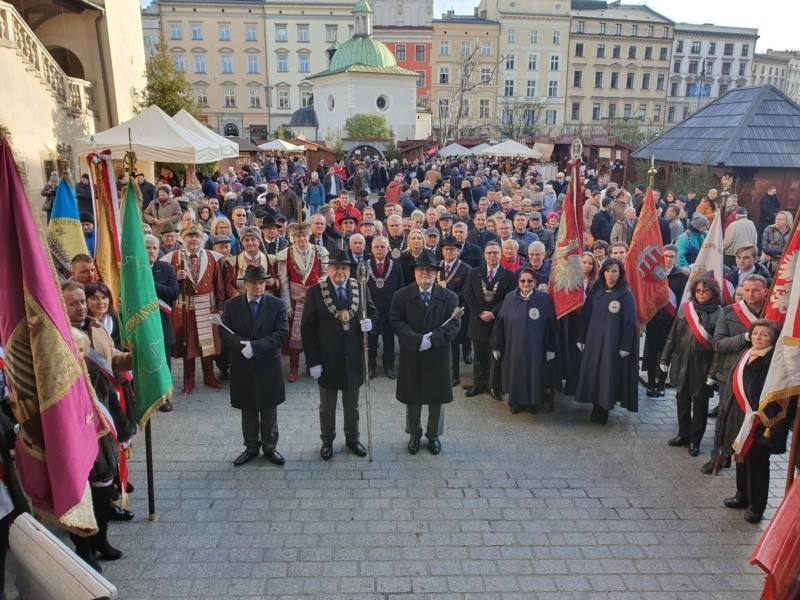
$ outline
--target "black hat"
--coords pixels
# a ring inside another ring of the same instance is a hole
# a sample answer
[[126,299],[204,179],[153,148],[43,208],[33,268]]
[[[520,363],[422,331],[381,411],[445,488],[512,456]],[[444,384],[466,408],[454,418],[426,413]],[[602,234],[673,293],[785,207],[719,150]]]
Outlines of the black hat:
[[161,232],[162,234],[167,233],[175,233],[179,231],[177,226],[173,223],[166,223],[162,228]]
[[369,196],[369,192],[367,190],[363,189],[362,189],[358,191],[358,196],[362,198],[365,198]]
[[261,281],[266,280],[268,276],[264,268],[260,265],[249,265],[246,269],[244,275],[241,279],[244,281]]
[[271,216],[272,215],[268,215],[263,218],[260,228],[263,229],[270,227],[277,227],[278,225],[275,217]]
[[446,235],[443,239],[440,244],[441,247],[453,247],[460,248],[461,245],[454,236],[450,235]]
[[288,221],[288,218],[285,216],[281,214],[276,214],[274,218],[275,218],[276,222],[284,221],[284,222]]
[[254,218],[265,218],[268,214],[267,212],[261,209],[259,209],[254,211]]
[[85,211],[81,211],[79,214],[81,224],[82,223],[94,223],[94,219],[93,215],[89,212]]
[[448,220],[452,221],[453,219],[453,215],[449,212],[443,212],[438,218],[438,220]]
[[437,270],[441,270],[441,267],[435,257],[433,253],[429,250],[423,250],[417,258],[413,264],[414,268],[419,267],[426,267],[431,268]]
[[350,214],[346,214],[338,220],[340,224],[346,221],[351,221],[355,223],[356,222],[356,218]]
[[328,261],[328,265],[339,265],[354,266],[357,264],[352,260],[350,256],[346,251],[338,249],[330,250]]
[[229,235],[216,235],[211,238],[211,240],[212,246],[218,244],[222,243],[226,243],[230,244],[231,240]]

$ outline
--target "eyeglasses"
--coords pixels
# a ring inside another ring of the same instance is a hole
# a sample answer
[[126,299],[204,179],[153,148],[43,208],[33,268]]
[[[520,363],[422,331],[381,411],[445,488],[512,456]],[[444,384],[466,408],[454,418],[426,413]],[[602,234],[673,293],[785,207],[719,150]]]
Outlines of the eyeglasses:
[[531,279],[521,279],[520,278],[519,283],[524,284],[533,284],[535,280]]

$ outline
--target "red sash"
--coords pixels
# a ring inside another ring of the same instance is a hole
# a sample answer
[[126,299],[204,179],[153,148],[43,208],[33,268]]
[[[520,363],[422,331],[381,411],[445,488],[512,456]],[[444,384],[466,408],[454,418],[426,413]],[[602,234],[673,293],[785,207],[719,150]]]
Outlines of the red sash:
[[669,289],[668,299],[668,303],[664,307],[665,311],[673,318],[676,316],[678,304],[677,299],[672,289]]
[[169,304],[164,301],[160,299],[158,301],[160,311],[164,313],[168,316],[172,314],[172,308]]
[[744,326],[748,329],[752,324],[753,321],[757,320],[758,317],[754,315],[747,307],[743,300],[733,304],[733,309],[736,315]]
[[733,372],[732,385],[732,389],[733,395],[738,405],[745,415],[742,426],[737,436],[732,445],[732,447],[738,456],[743,457],[747,454],[752,444],[755,430],[760,421],[757,412],[751,408],[744,392],[743,377],[744,368],[747,364],[750,356],[750,350],[743,352]]
[[726,279],[722,279],[722,289],[723,301],[725,305],[734,304],[735,289],[734,285]]
[[712,337],[702,324],[692,302],[690,301],[684,304],[684,315],[691,331],[698,343],[709,351],[713,352]]

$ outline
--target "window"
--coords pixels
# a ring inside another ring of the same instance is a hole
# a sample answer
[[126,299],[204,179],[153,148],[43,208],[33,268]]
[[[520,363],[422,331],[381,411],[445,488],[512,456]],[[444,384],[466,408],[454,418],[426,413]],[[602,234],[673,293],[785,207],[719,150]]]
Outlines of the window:
[[645,49],[644,58],[646,60],[652,60],[652,56],[653,52],[652,53],[653,48],[649,46],[648,45]]
[[640,104],[639,106],[638,117],[640,121],[645,121],[646,119],[646,105],[644,104]]
[[537,70],[538,55],[534,54],[528,54],[527,70],[532,71]]
[[492,68],[481,68],[480,75],[480,84],[488,84],[491,82],[492,74]]
[[307,52],[303,52],[298,54],[298,71],[302,73],[306,73],[310,72],[310,54]]
[[208,107],[208,99],[207,92],[206,88],[197,88],[196,94],[196,98],[198,103],[201,107]]
[[468,41],[462,41],[460,45],[460,55],[463,57],[469,57],[472,51],[471,48],[471,43]]
[[578,102],[574,102],[572,103],[571,112],[571,120],[575,121],[579,121],[580,119],[580,103]]
[[255,74],[259,73],[258,56],[250,55],[247,60],[248,66],[248,74]]
[[671,83],[670,92],[670,96],[673,97],[677,97],[679,94],[679,83],[677,82],[673,82]]
[[405,61],[406,57],[406,48],[405,44],[396,44],[395,49],[395,54],[396,60],[401,61]]
[[450,104],[449,99],[438,99],[439,118],[446,118],[449,116],[450,108]]
[[597,45],[596,56],[599,58],[604,58],[605,56],[605,45],[603,44],[599,44]]
[[225,87],[227,88],[223,88],[223,92],[224,106],[227,107],[236,107],[235,94],[235,89],[230,87]]
[[555,125],[557,120],[557,110],[547,110],[545,113],[545,125]]
[[578,70],[575,70],[573,76],[573,87],[577,87],[578,88],[582,87],[582,71]]
[[469,117],[469,100],[465,98],[462,97],[460,100],[461,112],[461,116],[464,117]]
[[669,123],[675,122],[675,108],[674,106],[670,106],[669,108],[668,106],[667,117],[667,122],[671,122]]
[[309,24],[297,24],[297,42],[310,42],[309,28]]
[[482,44],[481,52],[482,56],[492,56],[492,42],[488,41],[484,41]]
[[276,42],[284,42],[288,41],[288,30],[286,24],[276,24]]
[[626,89],[633,89],[634,87],[635,74],[633,73],[627,73],[626,80]]
[[449,67],[444,66],[440,66],[439,71],[439,84],[448,85],[450,82],[450,71]]
[[223,54],[221,57],[221,66],[223,74],[233,74],[233,65],[232,56],[229,54]]
[[416,83],[416,87],[419,88],[425,88],[426,86],[426,73],[423,69],[423,71],[416,71],[418,78]]
[[277,53],[277,72],[288,72],[288,53],[283,51]]
[[739,66],[739,73],[738,71],[739,76],[745,76],[746,74],[747,63],[740,63]]
[[749,44],[743,44],[742,46],[741,53],[741,57],[745,58],[749,56]]
[[631,27],[631,35],[632,37],[636,37],[638,34],[638,25],[636,24],[632,24]]
[[689,108],[688,106],[684,106],[682,112],[682,118],[684,119],[688,118],[689,114]]
[[613,89],[618,89],[619,85],[619,73],[615,72],[611,74],[610,84],[610,88]]
[[202,24],[192,24],[191,27],[192,40],[203,40],[202,33]]
[[714,42],[710,42],[709,45],[708,51],[708,55],[713,56],[715,55],[716,49],[716,43]]
[[[532,30],[530,36],[530,43],[533,44],[538,44],[538,30]],[[555,34],[554,36],[554,41],[555,39]],[[557,42],[553,41],[555,42],[553,43],[559,43]]]
[[230,30],[230,24],[219,24],[218,28],[219,30],[219,41],[230,41],[231,37]]
[[714,59],[704,59],[703,62],[703,72],[711,74],[713,71],[714,63]]
[[332,43],[336,41],[338,37],[338,29],[337,25],[326,25],[326,43]]
[[506,79],[504,83],[504,97],[514,97],[514,79]]
[[654,33],[654,27],[652,26],[648,26],[647,29],[647,37],[653,37]]
[[675,51],[677,53],[683,53],[683,40],[679,40],[676,44]]
[[667,58],[668,49],[665,47],[661,47],[659,53],[659,60],[665,61],[668,57]]
[[658,122],[660,121],[661,117],[661,109],[662,109],[661,105],[656,105],[654,106],[653,117],[653,121]]
[[673,73],[680,73],[681,69],[681,60],[675,60],[673,64]]
[[600,35],[604,35],[606,32],[606,23],[599,23],[598,28],[598,32]]
[[253,42],[257,41],[257,30],[256,25],[246,24],[245,27],[245,37],[247,42]]
[[622,34],[622,24],[620,23],[616,23],[614,29],[614,35],[616,35],[618,36]]
[[548,84],[548,97],[558,97],[558,81],[549,81]]
[[632,105],[630,104],[624,104],[623,109],[623,118],[626,119],[630,119],[632,115]]
[[614,45],[612,49],[612,58],[620,58],[621,56],[621,46],[617,45]]
[[727,56],[733,56],[734,52],[734,44],[732,43],[725,43],[724,46],[724,55]]
[[195,54],[194,57],[195,73],[202,74],[206,73],[205,54]]
[[697,60],[691,60],[690,62],[689,60],[689,65],[688,72],[691,74],[697,74],[698,72],[698,64],[699,64]]
[[729,62],[723,62],[722,65],[722,69],[721,74],[724,75],[730,75],[731,73],[731,63]]
[[179,40],[183,39],[182,36],[182,29],[180,24],[170,24],[170,39],[175,40]]
[[312,99],[313,95],[311,91],[300,91],[300,97],[301,107],[305,108],[312,105]]
[[479,118],[484,119],[488,119],[490,115],[489,114],[489,99],[479,99]]
[[559,55],[551,55],[550,58],[550,71],[558,71],[559,69],[559,65],[560,59]]
[[449,41],[445,40],[441,40],[440,43],[439,52],[440,56],[445,56],[449,55]]
[[662,38],[666,38],[665,39],[669,37],[669,27],[663,27],[662,30]]
[[575,56],[578,57],[583,57],[584,55],[584,44],[582,43],[576,43],[575,48]]
[[656,89],[659,90],[664,90],[665,88],[665,75],[663,74],[658,74],[657,77]]
[[501,115],[501,120],[504,125],[511,125],[514,120],[514,111],[511,109],[503,109]]
[[524,126],[528,127],[532,127],[535,122],[535,109],[527,108],[523,110],[522,119]]
[[289,89],[279,89],[277,92],[277,100],[279,109],[290,109],[289,94]]
[[249,88],[249,94],[250,108],[261,108],[261,99],[260,92],[258,88]]
[[[553,39],[553,45],[560,45],[560,31],[554,31],[552,41]],[[534,43],[538,43],[538,34],[537,36],[537,42],[531,42]],[[532,39],[533,37],[533,31],[532,33]]]
[[506,55],[505,62],[505,69],[508,70],[514,70],[515,68],[515,54],[513,53],[509,53]]
[[181,54],[176,54],[173,56],[173,60],[176,71],[182,72],[186,72],[186,64],[185,57]]
[[516,30],[513,28],[511,28],[507,30],[507,42],[510,43],[515,43],[516,41]]
[[415,47],[415,61],[420,62],[424,62],[426,54],[425,51],[425,45],[421,44],[417,44]]
[[615,119],[616,117],[616,103],[611,103],[610,105],[609,103],[609,108],[608,115],[609,119]]
[[594,103],[592,109],[592,120],[595,121],[599,121],[601,117],[601,107],[600,103]]
[[635,46],[630,46],[629,48],[628,55],[628,59],[636,59],[637,53],[637,47]]
[[691,45],[690,53],[693,54],[700,54],[701,52],[701,42],[697,41],[693,41]]
[[[526,95],[528,98],[532,98],[536,97],[537,84],[536,80],[527,80],[526,85]],[[580,73],[579,71],[575,73]]]
[[601,72],[596,72],[595,74],[595,78],[594,87],[597,88],[602,88],[603,86],[603,73]]
[[719,94],[717,95],[721,96],[728,92],[729,87],[730,86],[722,84],[720,85],[719,86]]
[[649,90],[650,88],[650,83],[651,75],[648,73],[644,73],[642,76],[642,90]]
[[[576,29],[576,33],[580,33],[581,34],[585,33],[585,21],[578,21]],[[573,109],[574,107],[576,105],[573,105]]]

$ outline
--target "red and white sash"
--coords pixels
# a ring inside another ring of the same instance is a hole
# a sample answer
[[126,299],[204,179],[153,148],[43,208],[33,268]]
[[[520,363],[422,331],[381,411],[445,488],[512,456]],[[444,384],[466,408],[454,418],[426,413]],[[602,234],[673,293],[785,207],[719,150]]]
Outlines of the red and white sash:
[[668,302],[664,308],[669,315],[674,318],[677,314],[678,302],[677,297],[670,287],[668,290]]
[[751,312],[743,300],[742,300],[737,303],[733,304],[733,309],[736,315],[744,326],[748,329],[753,324],[751,323],[759,318]]
[[733,373],[732,390],[734,398],[738,405],[745,415],[741,428],[732,445],[733,449],[738,456],[743,457],[747,454],[752,444],[755,430],[760,421],[757,412],[751,408],[744,391],[743,376],[743,371],[749,360],[750,354],[749,350],[742,353]]
[[722,291],[723,301],[724,305],[729,305],[734,303],[735,291],[735,286],[728,280],[723,278],[721,288],[722,286]]
[[691,331],[698,343],[708,350],[713,352],[712,339],[711,335],[702,324],[692,302],[690,301],[684,304],[684,315]]
[[171,315],[173,310],[171,306],[163,300],[159,298],[158,303],[160,311],[166,314],[167,315]]

